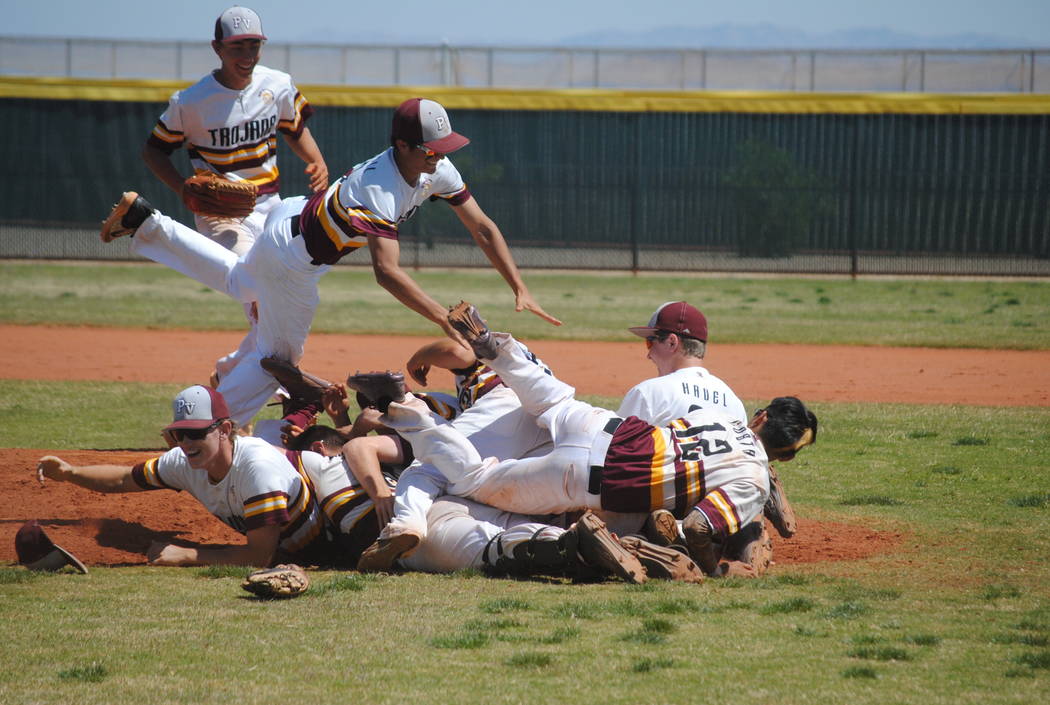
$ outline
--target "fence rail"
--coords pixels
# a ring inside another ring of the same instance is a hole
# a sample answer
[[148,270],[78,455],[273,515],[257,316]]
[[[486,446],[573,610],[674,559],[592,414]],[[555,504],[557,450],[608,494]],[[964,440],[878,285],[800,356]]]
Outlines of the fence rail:
[[[270,42],[263,51],[265,64],[292,74],[298,84],[377,86],[437,86],[546,89],[579,88],[639,90],[763,90],[819,92],[846,91],[962,93],[1050,93],[1050,48],[986,50],[698,49],[644,49],[518,47],[289,44]],[[0,36],[0,75],[114,79],[129,78],[192,81],[216,67],[216,58],[208,42],[161,42]]]

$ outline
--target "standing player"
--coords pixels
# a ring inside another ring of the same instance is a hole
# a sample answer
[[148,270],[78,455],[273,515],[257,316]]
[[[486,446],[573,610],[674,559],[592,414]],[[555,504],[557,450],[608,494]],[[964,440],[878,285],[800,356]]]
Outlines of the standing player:
[[300,360],[318,303],[318,281],[338,260],[367,244],[377,282],[406,306],[435,323],[453,339],[460,338],[446,320],[446,309],[425,292],[400,265],[399,226],[428,199],[447,201],[493,266],[514,291],[516,311],[527,310],[558,326],[561,322],[541,309],[524,283],[500,230],[478,205],[447,155],[465,146],[470,140],[453,131],[445,109],[434,101],[418,98],[405,100],[394,113],[389,148],[351,170],[323,192],[287,200],[269,216],[263,235],[243,260],[155,210],[135,192],[126,192],[102,225],[103,241],[133,233],[132,250],[172,267],[206,285],[244,301],[259,300],[259,325],[256,347],[218,386],[229,401],[234,420],[245,425],[278,387],[275,379],[259,366],[260,359],[271,356],[296,364]]
[[718,575],[719,569],[713,542],[721,542],[758,517],[768,496],[768,459],[788,460],[816,439],[817,419],[797,398],[780,397],[754,415],[749,428],[724,414],[698,410],[660,429],[633,417],[623,418],[574,399],[574,389],[541,369],[521,353],[513,338],[506,334],[491,334],[472,306],[462,303],[449,314],[450,321],[465,336],[479,358],[485,360],[518,395],[524,409],[551,431],[555,450],[544,456],[522,460],[482,458],[462,435],[433,417],[423,404],[397,391],[396,378],[377,374],[365,379],[359,390],[374,399],[384,392],[396,402],[399,396],[408,401],[390,404],[383,421],[407,437],[418,457],[433,464],[449,479],[451,493],[466,496],[502,509],[530,514],[600,508],[628,514],[666,508],[682,519],[690,555],[707,574]]
[[[172,162],[173,151],[185,146],[195,174],[211,172],[232,180],[250,181],[259,188],[255,211],[243,219],[224,218],[195,214],[196,230],[239,256],[245,255],[262,231],[267,215],[280,204],[276,134],[281,133],[290,149],[305,162],[311,190],[320,191],[328,187],[328,169],[316,143],[305,123],[314,111],[287,74],[258,64],[265,37],[259,16],[250,8],[235,6],[224,11],[216,21],[212,46],[222,65],[186,89],[174,93],[144,147],[141,155],[153,174],[175,192],[181,194],[185,178]],[[216,372],[220,378],[228,373],[242,354],[254,346],[253,328],[236,351],[218,361]],[[253,321],[249,303],[245,305],[249,323]]]
[[132,467],[109,465],[75,467],[55,456],[42,456],[37,466],[38,480],[66,481],[94,491],[115,493],[165,489],[185,490],[221,521],[246,536],[246,544],[238,546],[206,546],[190,547],[154,541],[146,554],[151,564],[170,566],[217,564],[269,566],[277,555],[306,563],[315,562],[330,550],[324,519],[310,482],[297,472],[283,452],[261,439],[235,435],[224,398],[215,389],[194,385],[180,392],[173,401],[174,420],[165,430],[178,445],[160,456]]

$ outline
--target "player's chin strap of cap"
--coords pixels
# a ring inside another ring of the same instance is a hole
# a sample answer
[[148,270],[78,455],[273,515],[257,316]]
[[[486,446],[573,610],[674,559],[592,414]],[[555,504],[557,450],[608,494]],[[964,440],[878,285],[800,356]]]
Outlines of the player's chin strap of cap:
[[590,458],[591,464],[588,485],[588,493],[594,495],[601,495],[602,477],[604,466],[604,461],[614,433],[623,422],[623,418],[612,416],[606,423],[601,433],[597,435],[591,450]]

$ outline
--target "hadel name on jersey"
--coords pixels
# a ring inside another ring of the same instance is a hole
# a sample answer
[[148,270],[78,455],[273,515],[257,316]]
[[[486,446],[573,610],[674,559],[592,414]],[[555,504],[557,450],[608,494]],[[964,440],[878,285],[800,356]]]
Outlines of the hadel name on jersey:
[[212,147],[225,147],[234,146],[242,142],[251,141],[257,141],[273,133],[278,119],[276,115],[267,118],[249,121],[244,124],[212,129],[208,130],[212,140]]
[[715,405],[720,405],[724,407],[728,407],[728,397],[716,390],[711,390],[705,387],[687,382],[683,382],[681,386],[684,394],[690,396],[700,399]]

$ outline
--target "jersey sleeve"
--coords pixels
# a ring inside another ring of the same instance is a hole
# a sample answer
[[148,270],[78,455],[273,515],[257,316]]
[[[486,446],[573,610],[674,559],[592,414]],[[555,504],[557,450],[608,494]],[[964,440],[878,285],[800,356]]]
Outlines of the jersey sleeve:
[[293,503],[303,495],[302,480],[289,464],[288,468],[275,467],[278,462],[289,463],[285,457],[278,455],[275,459],[255,460],[246,469],[243,480],[245,484],[242,490],[245,529],[250,530],[270,525],[284,525],[292,519]]
[[304,129],[306,120],[314,113],[313,108],[295,86],[289,76],[287,88],[283,91],[279,107],[279,113],[277,129],[282,133],[296,137],[300,135]]
[[653,415],[649,400],[644,393],[641,385],[637,385],[627,392],[616,414],[622,418],[626,418],[630,416],[635,416],[649,423],[653,423],[652,417]]
[[714,535],[721,542],[761,516],[764,504],[768,495],[763,493],[759,487],[752,482],[745,479],[740,479],[726,484],[706,495],[696,506],[707,518],[713,530]]
[[179,102],[180,92],[176,92],[170,98],[168,107],[160,117],[154,127],[148,139],[147,144],[158,149],[166,154],[170,154],[182,147],[185,141],[184,129],[181,117],[181,110]]
[[440,161],[435,177],[434,186],[434,193],[430,196],[431,200],[443,200],[452,205],[460,205],[471,198],[471,194],[458,171],[447,157]]
[[181,450],[174,448],[163,455],[135,465],[132,471],[132,478],[137,485],[146,490],[171,489],[179,491],[185,488],[180,480],[179,466],[184,457]]

